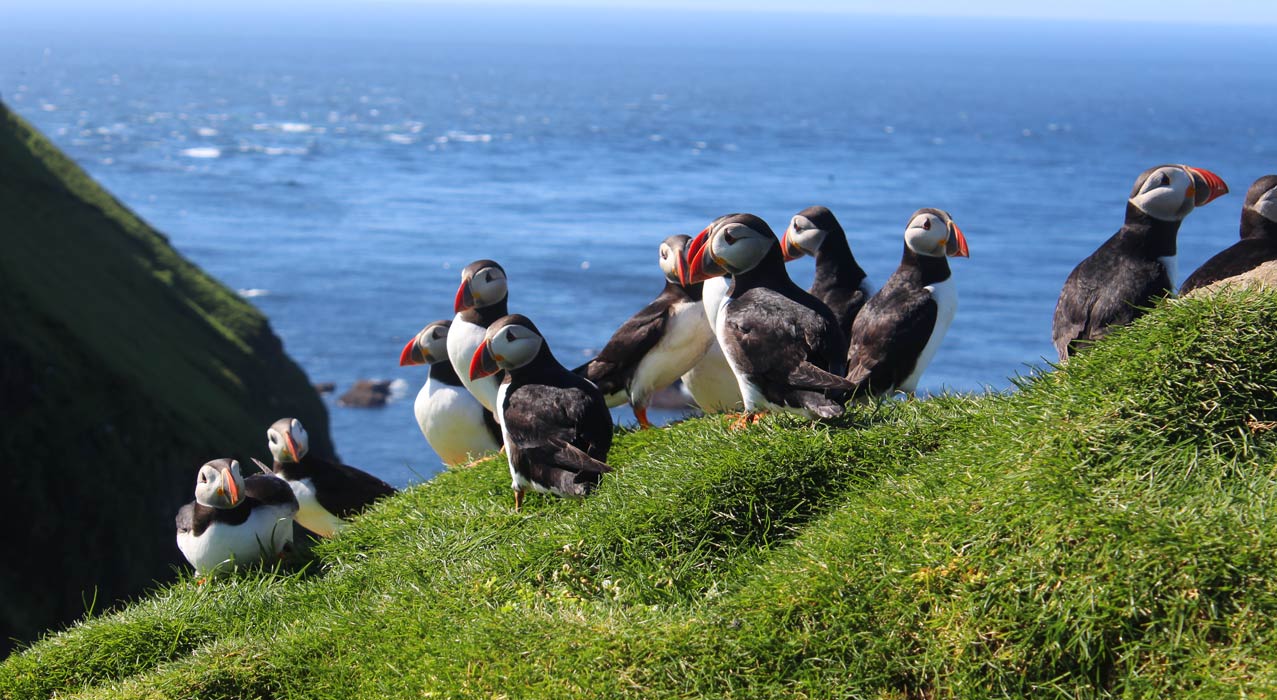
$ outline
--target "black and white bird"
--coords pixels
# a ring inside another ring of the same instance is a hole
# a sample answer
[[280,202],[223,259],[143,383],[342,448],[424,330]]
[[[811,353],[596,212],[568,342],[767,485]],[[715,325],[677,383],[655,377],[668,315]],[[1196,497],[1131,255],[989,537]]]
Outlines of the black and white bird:
[[223,569],[255,563],[279,555],[293,541],[293,521],[299,505],[291,489],[279,477],[257,474],[245,478],[241,475],[239,463],[232,459],[217,459],[204,464],[199,471],[195,487],[195,500],[179,509],[176,519],[176,538],[179,549],[198,574],[208,575]]
[[667,238],[659,247],[659,263],[665,278],[665,285],[655,299],[621,325],[594,359],[573,371],[596,384],[603,393],[609,406],[614,407],[629,401],[641,428],[648,428],[647,408],[654,393],[668,386],[696,365],[715,341],[701,302],[701,284],[684,284],[683,255],[689,236],[680,235]]
[[280,418],[267,430],[268,448],[274,459],[272,469],[274,474],[285,481],[295,495],[299,507],[295,519],[304,528],[322,537],[331,537],[345,525],[347,519],[361,512],[376,500],[395,493],[395,489],[381,480],[357,468],[324,460],[309,453],[308,436],[303,425],[295,418]]
[[811,206],[794,215],[781,240],[782,251],[787,262],[809,254],[815,258],[815,275],[809,292],[828,306],[834,314],[843,333],[849,336],[853,321],[862,307],[876,291],[853,255],[846,233],[832,212],[824,206]]
[[[702,289],[702,304],[706,320],[715,338],[699,362],[682,376],[683,385],[701,411],[708,413],[742,412],[744,406],[738,383],[715,332],[718,313],[727,296],[731,278],[725,275],[711,278],[699,283]],[[683,284],[690,284],[687,274],[687,255],[691,245],[689,240],[681,252],[683,259]]]
[[947,212],[924,207],[911,216],[904,235],[904,249],[900,265],[879,291],[864,305],[853,323],[848,354],[848,380],[854,384],[856,395],[865,397],[889,395],[897,391],[913,394],[920,378],[934,357],[956,313],[957,295],[947,257],[968,257],[969,252],[965,236]]
[[1186,279],[1179,290],[1181,294],[1245,273],[1267,262],[1277,260],[1277,175],[1266,175],[1255,181],[1247,192],[1241,215],[1240,240],[1208,260]]
[[842,395],[851,385],[841,376],[845,366],[846,341],[832,312],[824,304],[792,282],[788,275],[777,237],[763,220],[751,214],[733,214],[717,219],[694,239],[688,254],[690,280],[694,282],[725,274],[732,275],[731,287],[716,315],[716,334],[739,386],[746,411],[750,414],[737,423],[738,427],[768,410],[783,410],[814,418],[833,418],[843,413]]
[[425,438],[444,463],[450,465],[464,464],[472,459],[499,449],[501,442],[500,429],[494,416],[465,388],[452,365],[447,354],[447,339],[452,321],[442,320],[427,325],[402,349],[399,366],[428,365],[428,377],[414,401],[414,415]]
[[500,374],[475,380],[468,375],[469,364],[478,346],[482,343],[489,325],[492,321],[507,315],[508,281],[504,269],[494,261],[485,259],[472,262],[462,270],[461,282],[454,300],[454,318],[447,337],[448,356],[463,385],[490,411],[496,413],[496,392],[501,380]]
[[1054,313],[1053,341],[1062,362],[1079,348],[1104,337],[1113,327],[1127,324],[1139,317],[1157,300],[1175,293],[1177,235],[1182,221],[1195,207],[1202,206],[1229,191],[1224,181],[1212,172],[1184,165],[1161,165],[1144,171],[1137,179],[1127,202],[1124,225],[1094,252],[1075,267],[1065,282]]
[[581,497],[589,494],[598,484],[602,474],[612,471],[606,462],[613,435],[613,423],[603,394],[592,382],[568,370],[555,358],[540,332],[527,317],[515,314],[504,317],[491,324],[485,338],[473,356],[469,373],[472,378],[491,376],[504,368],[506,375],[498,391],[497,407],[515,496],[515,509],[519,509],[528,490],[568,497]]

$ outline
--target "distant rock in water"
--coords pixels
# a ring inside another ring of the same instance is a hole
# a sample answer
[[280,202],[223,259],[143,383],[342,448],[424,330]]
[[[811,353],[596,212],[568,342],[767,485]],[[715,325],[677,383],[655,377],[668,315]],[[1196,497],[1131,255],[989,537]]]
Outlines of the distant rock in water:
[[391,380],[369,380],[365,379],[358,381],[338,399],[338,404],[344,407],[363,408],[375,408],[384,406],[390,398],[391,392]]
[[1231,287],[1257,289],[1277,290],[1277,261],[1270,261],[1239,275],[1217,281],[1209,285],[1192,290],[1185,296],[1196,296],[1212,294],[1222,289]]
[[333,382],[320,382],[314,384],[315,390],[321,395],[333,393],[337,385]]
[[311,450],[332,457],[326,409],[303,371],[289,358],[260,310],[177,253],[161,234],[139,219],[19,116],[0,104],[0,343],[0,465],[5,465],[6,502],[0,512],[0,561],[6,562],[0,581],[0,658],[15,640],[22,642],[84,615],[87,600],[99,611],[170,578],[182,558],[174,539],[174,515],[191,497],[191,479],[202,463],[225,454],[260,454],[266,429],[279,416],[295,415],[309,427]]

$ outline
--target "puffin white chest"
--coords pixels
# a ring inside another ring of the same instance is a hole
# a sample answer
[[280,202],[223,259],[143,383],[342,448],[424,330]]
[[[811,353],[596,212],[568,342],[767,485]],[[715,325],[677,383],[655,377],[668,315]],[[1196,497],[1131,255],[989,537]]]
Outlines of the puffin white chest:
[[487,328],[461,319],[463,314],[457,314],[448,332],[447,341],[447,348],[449,359],[463,385],[487,408],[495,412],[496,395],[499,379],[498,374],[471,381],[469,377],[470,364],[475,352],[484,340]]
[[311,479],[307,478],[299,480],[287,480],[298,502],[299,509],[295,517],[296,522],[308,530],[322,537],[328,538],[336,534],[346,523],[340,518],[330,512],[319,503],[316,497],[316,490]]
[[714,277],[704,282],[702,289],[702,304],[712,332],[718,334],[718,318],[727,300],[727,292],[731,282],[725,277]]
[[243,523],[233,524],[218,522],[211,523],[198,537],[191,532],[177,533],[177,546],[199,574],[204,575],[225,568],[254,563],[277,554],[293,541],[292,506],[275,505],[255,507]]
[[929,337],[912,370],[897,389],[909,393],[914,392],[923,373],[934,357],[956,313],[957,305],[957,291],[952,276],[944,281],[923,287],[930,293],[937,306],[937,316]]
[[418,394],[414,404],[414,415],[423,434],[431,446],[446,464],[459,464],[474,456],[493,451],[499,447],[489,431],[484,420],[485,409],[471,393],[463,387],[455,386],[429,378]]
[[674,305],[670,310],[670,316],[659,340],[638,363],[629,388],[632,403],[643,407],[654,391],[669,385],[681,375],[691,369],[702,358],[714,339],[701,303],[686,301]]

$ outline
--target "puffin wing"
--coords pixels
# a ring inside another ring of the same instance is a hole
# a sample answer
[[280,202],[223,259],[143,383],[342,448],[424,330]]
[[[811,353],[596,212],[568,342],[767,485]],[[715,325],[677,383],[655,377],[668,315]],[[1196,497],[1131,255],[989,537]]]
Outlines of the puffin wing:
[[179,534],[192,532],[194,528],[194,502],[183,505],[176,514],[176,529]]
[[253,474],[244,479],[244,493],[246,497],[254,499],[266,505],[291,505],[294,511],[298,508],[298,503],[292,490],[286,481],[273,475]]
[[[1057,303],[1053,321],[1053,342],[1062,360],[1074,352],[1077,341],[1096,341],[1106,336],[1112,326],[1126,325],[1144,313],[1143,308],[1171,291],[1169,273],[1160,262],[1140,260],[1107,249],[1112,247],[1107,243],[1076,267],[1067,280]],[[1102,261],[1117,259],[1116,264]]]
[[1266,262],[1277,260],[1277,242],[1264,238],[1252,238],[1238,241],[1206,261],[1183,282],[1180,288],[1180,294],[1185,294],[1195,289],[1245,273]]
[[605,457],[611,445],[612,429],[611,418],[600,391],[574,375],[572,380],[586,386],[554,386],[547,384],[525,385],[511,392],[503,411],[505,429],[514,445],[511,456],[520,467],[544,482],[554,482],[557,478],[551,472],[559,471],[571,473],[573,481],[607,472],[611,470],[599,457]]
[[596,358],[572,371],[590,380],[606,395],[625,391],[641,359],[658,343],[666,328],[671,308],[662,295],[638,312],[619,327]]
[[394,494],[395,489],[380,479],[364,471],[351,466],[338,463],[332,463],[308,457],[312,483],[315,489],[315,496],[320,505],[338,517],[345,519],[361,512],[376,500]]
[[917,357],[921,354],[934,329],[939,307],[926,290],[913,290],[903,285],[888,285],[865,306],[855,319],[848,354],[848,379],[857,394],[878,395],[889,391],[900,384],[913,369],[913,363],[900,363],[900,358]]

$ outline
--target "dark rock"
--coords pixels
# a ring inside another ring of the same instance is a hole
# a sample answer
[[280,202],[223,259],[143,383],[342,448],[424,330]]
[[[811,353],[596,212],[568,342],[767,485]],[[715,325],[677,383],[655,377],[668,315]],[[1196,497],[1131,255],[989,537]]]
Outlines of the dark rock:
[[320,394],[328,394],[334,392],[336,387],[335,382],[322,382],[314,384],[315,390]]
[[338,404],[344,407],[367,408],[381,407],[386,404],[390,394],[390,380],[368,380],[358,380],[353,386],[338,399]]

